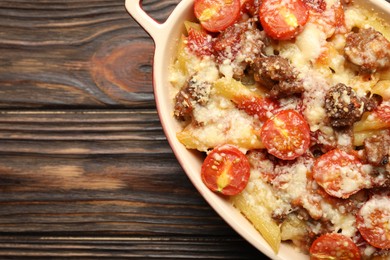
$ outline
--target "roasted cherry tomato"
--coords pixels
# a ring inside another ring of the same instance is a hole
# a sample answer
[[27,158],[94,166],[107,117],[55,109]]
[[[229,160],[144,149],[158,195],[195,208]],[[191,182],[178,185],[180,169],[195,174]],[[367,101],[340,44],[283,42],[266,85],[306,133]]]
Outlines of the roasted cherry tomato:
[[292,160],[300,156],[306,152],[310,143],[310,130],[305,118],[294,110],[284,110],[279,112],[265,122],[261,130],[260,136],[261,140],[269,153],[283,160]]
[[310,248],[310,259],[313,260],[333,259],[344,260],[360,260],[361,258],[359,249],[356,245],[350,238],[338,233],[329,233],[319,236],[313,243]]
[[188,30],[187,45],[191,52],[192,52],[199,57],[208,56],[212,55],[213,53],[212,43],[211,36],[210,36],[203,30],[198,30],[191,28]]
[[385,195],[375,195],[367,201],[361,208],[356,218],[357,222],[357,227],[363,238],[370,244],[375,247],[383,249],[390,249],[390,197]]
[[200,22],[203,27],[208,31],[213,32],[219,32],[225,29],[231,25],[239,18],[241,7],[240,0],[195,0],[194,7],[194,12],[196,17]]
[[233,101],[239,109],[243,110],[248,114],[252,116],[257,116],[259,120],[264,121],[268,119],[268,114],[271,113],[279,107],[279,104],[275,100],[267,98],[257,97],[250,97],[250,98],[242,96],[243,97],[234,97]]
[[300,0],[264,0],[260,6],[259,15],[260,21],[263,28],[266,33],[272,38],[278,40],[288,40],[293,38],[297,35],[302,31],[303,27],[307,22],[309,17],[309,12],[307,6]]
[[371,181],[362,169],[362,164],[356,156],[339,149],[334,149],[320,156],[316,161],[313,168],[313,177],[321,187],[323,187],[329,195],[340,198],[347,198],[351,195],[368,186]]
[[208,188],[213,191],[222,193],[224,195],[235,195],[241,192],[247,185],[250,174],[250,165],[246,156],[239,149],[232,145],[224,144],[226,145],[219,146],[213,149],[208,155],[204,161],[201,170],[201,176],[203,181]]

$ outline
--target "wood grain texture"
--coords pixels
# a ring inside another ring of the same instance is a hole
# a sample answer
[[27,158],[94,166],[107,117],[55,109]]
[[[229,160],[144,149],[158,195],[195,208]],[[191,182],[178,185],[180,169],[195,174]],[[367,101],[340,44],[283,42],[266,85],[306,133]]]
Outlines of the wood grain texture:
[[[124,0],[36,0],[1,0],[0,5],[0,259],[113,259],[118,258],[155,259],[192,258],[209,259],[247,259],[262,258],[261,254],[234,232],[209,206],[194,188],[177,162],[164,136],[155,107],[152,85],[152,64],[154,45],[152,40],[124,9]],[[144,0],[143,7],[154,19],[163,22],[179,1]]]
[[0,82],[1,86],[0,107],[78,107],[98,108],[107,107],[154,107],[151,83],[151,66],[153,54],[153,42],[143,30],[132,19],[125,10],[123,1],[67,1],[63,3],[59,1],[33,1],[0,1]]

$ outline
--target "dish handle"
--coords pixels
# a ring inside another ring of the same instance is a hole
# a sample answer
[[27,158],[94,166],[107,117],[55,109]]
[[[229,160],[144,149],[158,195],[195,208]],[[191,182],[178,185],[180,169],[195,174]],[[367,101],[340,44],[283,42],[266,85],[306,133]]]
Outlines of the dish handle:
[[161,30],[163,26],[163,24],[161,24],[152,18],[142,9],[141,2],[143,0],[126,0],[125,5],[125,6],[127,10],[130,14],[141,26],[155,41],[158,34],[162,35],[161,34]]

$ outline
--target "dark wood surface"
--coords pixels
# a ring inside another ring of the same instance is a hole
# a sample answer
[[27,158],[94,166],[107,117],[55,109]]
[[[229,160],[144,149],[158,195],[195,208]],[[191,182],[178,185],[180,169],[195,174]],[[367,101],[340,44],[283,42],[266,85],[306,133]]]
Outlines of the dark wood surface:
[[[157,259],[191,258],[216,259],[262,259],[262,255],[232,230],[209,206],[197,192],[177,162],[166,140],[157,116],[152,89],[152,63],[154,46],[152,40],[126,12],[123,0],[0,0],[0,259],[86,258],[95,259],[134,258]],[[143,2],[145,10],[155,19],[163,22],[180,0],[149,0]]]

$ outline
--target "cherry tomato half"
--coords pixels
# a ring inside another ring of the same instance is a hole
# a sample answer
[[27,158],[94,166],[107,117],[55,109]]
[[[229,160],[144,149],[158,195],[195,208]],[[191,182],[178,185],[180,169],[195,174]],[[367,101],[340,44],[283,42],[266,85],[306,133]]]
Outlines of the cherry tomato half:
[[309,250],[310,254],[310,260],[334,259],[343,260],[360,260],[361,258],[359,249],[356,245],[350,238],[338,233],[329,233],[320,236],[314,241]]
[[259,14],[259,18],[262,26],[265,32],[272,38],[278,40],[288,40],[293,38],[300,33],[304,26],[307,22],[309,17],[309,11],[305,3],[300,0],[264,0],[260,7]]
[[278,107],[279,109],[279,104],[274,100],[272,99],[260,97],[253,97],[239,96],[233,98],[233,102],[236,104],[237,108],[243,110],[249,115],[254,116],[258,116],[259,120],[264,121],[268,119],[268,114],[270,113],[272,114]]
[[188,32],[187,43],[189,50],[199,57],[208,56],[212,55],[213,53],[212,45],[211,36],[208,35],[204,30],[200,31],[190,28]]
[[359,212],[356,217],[357,227],[363,238],[370,244],[375,247],[383,249],[390,249],[390,206],[390,197],[381,195],[375,195],[365,203],[361,208]]
[[231,25],[239,18],[241,7],[240,0],[195,0],[194,7],[194,12],[196,17],[200,22],[203,27],[208,31],[213,32],[219,32],[225,29]]
[[364,173],[362,169],[362,163],[353,155],[339,149],[334,149],[320,156],[314,164],[313,171],[313,177],[322,188],[330,195],[339,198],[347,198],[351,195],[366,187],[370,181]]
[[269,153],[283,160],[292,160],[300,156],[306,152],[310,143],[310,130],[305,118],[294,110],[284,110],[279,112],[265,122],[261,130],[260,136],[261,140]]
[[250,165],[246,156],[239,149],[232,145],[225,144],[217,147],[212,150],[205,159],[202,165],[201,172],[201,176],[203,181],[208,188],[213,191],[222,193],[224,195],[235,195],[241,192],[246,186],[248,182],[250,174]]

